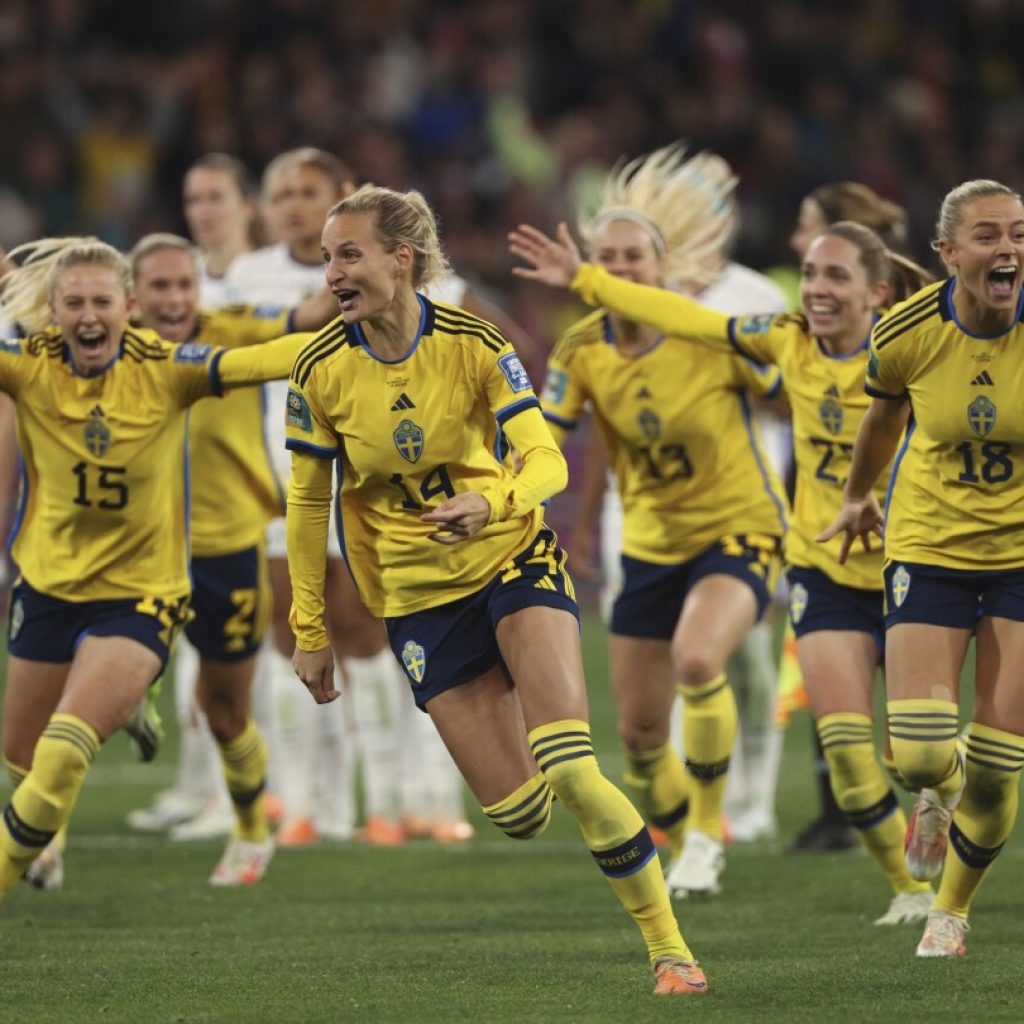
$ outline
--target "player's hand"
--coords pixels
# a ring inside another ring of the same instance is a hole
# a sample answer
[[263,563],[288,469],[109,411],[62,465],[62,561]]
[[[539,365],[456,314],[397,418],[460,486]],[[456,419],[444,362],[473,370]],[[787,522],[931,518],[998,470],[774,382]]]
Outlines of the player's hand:
[[474,535],[487,524],[491,513],[490,506],[486,498],[478,492],[465,492],[456,495],[436,508],[421,515],[421,522],[437,524],[440,528],[435,532],[428,535],[429,539],[448,545],[458,543]]
[[341,693],[334,686],[334,659],[330,646],[316,651],[306,651],[296,648],[292,660],[294,671],[318,704],[328,703],[340,697]]
[[881,510],[873,494],[869,493],[865,498],[858,501],[845,500],[837,517],[829,527],[814,539],[819,543],[826,543],[838,534],[843,534],[838,560],[840,564],[845,563],[855,540],[859,539],[865,551],[870,552],[872,548],[872,536],[881,538],[883,534],[883,518]]
[[567,562],[573,576],[585,581],[592,582],[600,581],[602,575],[600,567],[594,563],[594,540],[592,530],[587,526],[578,526],[573,529],[566,547]]
[[531,265],[528,267],[513,267],[513,275],[555,287],[567,288],[575,276],[582,262],[579,251],[573,240],[565,222],[560,222],[557,229],[557,239],[552,239],[539,230],[529,225],[522,224],[508,235],[509,249],[516,256]]

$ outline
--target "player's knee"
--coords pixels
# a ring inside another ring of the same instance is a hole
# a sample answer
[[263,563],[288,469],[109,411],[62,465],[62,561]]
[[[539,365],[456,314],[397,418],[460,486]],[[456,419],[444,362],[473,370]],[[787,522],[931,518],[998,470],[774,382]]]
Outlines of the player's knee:
[[673,648],[672,661],[675,675],[685,698],[687,689],[701,686],[716,677],[723,670],[720,662],[711,658],[708,652],[696,650],[679,651]]
[[509,838],[520,840],[533,839],[543,833],[550,821],[553,793],[543,775],[539,772],[528,781],[496,804],[482,808],[489,820]]
[[630,754],[641,753],[664,745],[668,738],[668,720],[657,721],[653,718],[640,716],[624,716],[619,719],[618,730],[621,743]]

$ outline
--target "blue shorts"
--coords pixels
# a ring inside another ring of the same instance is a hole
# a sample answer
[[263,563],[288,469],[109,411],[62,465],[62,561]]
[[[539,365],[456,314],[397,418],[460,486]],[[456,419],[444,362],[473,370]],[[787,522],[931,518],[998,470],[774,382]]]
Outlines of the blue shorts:
[[481,590],[460,599],[419,612],[384,619],[391,649],[406,671],[417,704],[422,710],[432,697],[476,678],[498,665],[504,664],[495,636],[496,625],[504,616],[528,607],[543,606],[566,610],[580,619],[572,582],[565,570],[565,554],[558,546],[554,533],[545,528]]
[[137,641],[153,651],[161,661],[161,669],[177,636],[189,616],[188,597],[168,601],[152,597],[74,602],[52,597],[36,590],[23,579],[19,579],[12,590],[9,610],[8,649],[11,654],[29,660],[58,663],[71,662],[78,646],[86,636],[111,637],[127,637]]
[[661,565],[622,555],[623,586],[613,605],[610,629],[613,634],[642,638],[671,640],[689,592],[702,578],[717,574],[733,576],[747,584],[753,592],[757,603],[757,619],[761,617],[775,589],[780,566],[780,539],[774,536],[757,534],[727,535],[691,560],[679,564]]
[[191,564],[193,586],[192,607],[196,616],[185,629],[186,636],[201,655],[219,661],[238,661],[252,656],[260,647],[268,620],[271,598],[263,544],[258,544],[241,551],[222,556],[192,557]]
[[818,569],[790,566],[787,570],[789,589],[789,616],[796,638],[818,631],[848,631],[869,633],[875,641],[881,653],[884,649],[883,591],[857,588],[840,584]]
[[886,562],[883,571],[886,604],[885,617],[886,628],[900,623],[911,622],[974,630],[980,617],[991,616],[1024,622],[1024,569],[994,570],[960,570],[910,562]]

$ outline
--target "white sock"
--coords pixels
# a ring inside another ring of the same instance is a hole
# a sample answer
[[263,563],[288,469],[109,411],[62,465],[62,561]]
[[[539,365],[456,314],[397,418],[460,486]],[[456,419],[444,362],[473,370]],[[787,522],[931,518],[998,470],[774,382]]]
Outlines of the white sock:
[[283,799],[285,820],[312,817],[314,812],[314,780],[318,706],[295,674],[290,661],[270,645],[264,645],[262,655],[267,661],[273,711],[272,720],[277,739],[278,758],[276,782],[278,795]]
[[318,721],[316,769],[314,774],[315,806],[315,822],[318,832],[335,839],[345,839],[353,836],[356,820],[355,784],[357,739],[352,711],[352,695],[341,679],[341,673],[336,666],[335,685],[343,694],[342,698],[316,708]]
[[252,715],[261,734],[267,750],[266,791],[280,796],[282,767],[282,757],[280,731],[277,722],[277,710],[275,704],[275,675],[284,676],[284,662],[288,665],[295,682],[302,688],[290,667],[290,660],[279,654],[273,644],[272,639],[268,634],[258,652],[251,693]]
[[386,648],[371,658],[347,658],[345,665],[352,705],[357,726],[364,792],[365,817],[381,816],[394,821],[398,814],[399,708],[406,686],[390,649]]
[[199,667],[199,654],[183,635],[178,642],[174,673],[175,711],[180,730],[178,774],[174,789],[185,798],[206,801],[216,797],[227,799],[227,789],[224,781],[219,752],[205,717],[196,700],[196,686]]
[[402,704],[400,715],[400,745],[399,788],[401,812],[405,816],[452,822],[465,820],[464,785],[460,773],[429,716],[417,708],[411,694],[407,694]]

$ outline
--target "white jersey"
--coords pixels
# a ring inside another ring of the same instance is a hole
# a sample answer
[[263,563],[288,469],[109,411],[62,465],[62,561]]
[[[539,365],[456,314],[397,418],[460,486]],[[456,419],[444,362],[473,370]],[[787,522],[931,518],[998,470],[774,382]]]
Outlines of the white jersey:
[[211,275],[206,266],[205,260],[201,257],[199,263],[198,271],[199,285],[199,304],[201,308],[210,309],[219,309],[239,301],[231,293],[229,283],[230,267],[228,274],[219,277]]

